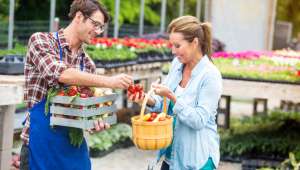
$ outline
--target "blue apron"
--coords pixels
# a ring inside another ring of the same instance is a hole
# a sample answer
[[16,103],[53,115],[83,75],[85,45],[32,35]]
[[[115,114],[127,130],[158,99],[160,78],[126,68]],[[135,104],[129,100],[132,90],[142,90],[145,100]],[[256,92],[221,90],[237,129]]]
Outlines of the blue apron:
[[[90,162],[88,149],[86,141],[84,140],[80,147],[76,147],[70,144],[69,136],[68,135],[69,131],[67,127],[58,126],[52,127],[50,125],[50,113],[45,116],[44,111],[45,107],[46,99],[44,99],[36,104],[29,110],[30,114],[30,127],[29,132],[30,136],[29,141],[29,164],[30,170],[91,170],[91,162]],[[60,52],[60,59],[62,62],[62,57],[63,55],[60,43],[58,37],[58,32],[56,32],[56,39],[58,43]],[[83,58],[82,56],[80,66],[81,70],[83,70]]]

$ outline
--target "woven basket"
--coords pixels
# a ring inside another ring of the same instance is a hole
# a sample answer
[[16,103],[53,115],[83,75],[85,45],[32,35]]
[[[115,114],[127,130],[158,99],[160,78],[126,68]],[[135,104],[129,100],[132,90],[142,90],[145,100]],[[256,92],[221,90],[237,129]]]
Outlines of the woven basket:
[[[137,148],[144,150],[156,150],[168,147],[171,143],[172,142],[173,130],[172,123],[173,125],[173,118],[169,115],[166,120],[162,121],[154,122],[149,122],[143,121],[143,119],[146,103],[150,94],[154,91],[153,90],[152,88],[146,95],[143,102],[141,111],[139,116],[135,116],[131,118],[132,124],[132,139]],[[163,110],[166,114],[166,98],[164,98],[163,106]]]
[[139,149],[148,150],[155,150],[165,148],[169,146],[171,144],[172,140],[172,132],[173,134],[172,125],[173,119],[172,117],[168,118],[164,121],[154,122],[147,122],[140,120],[140,116],[134,116],[136,117],[132,117],[132,122],[133,136],[132,138],[134,143]]

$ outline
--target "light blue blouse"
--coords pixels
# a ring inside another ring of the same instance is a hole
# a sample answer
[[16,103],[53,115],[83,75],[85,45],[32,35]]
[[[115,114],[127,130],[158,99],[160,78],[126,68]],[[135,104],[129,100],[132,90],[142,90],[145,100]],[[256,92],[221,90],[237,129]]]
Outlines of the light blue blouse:
[[[168,110],[168,114],[174,114],[176,117],[176,121],[174,127],[172,148],[170,164],[170,170],[198,170],[202,168],[208,160],[210,156],[217,169],[220,160],[219,143],[219,136],[217,132],[216,116],[217,112],[218,102],[222,92],[222,78],[220,73],[213,63],[209,60],[207,56],[204,56],[194,68],[192,71],[191,78],[186,86],[182,95],[177,97],[177,100],[173,108],[173,111]],[[176,58],[172,62],[170,70],[163,84],[169,87],[174,92],[182,79],[183,64]],[[162,109],[162,97],[154,94],[152,97],[156,100],[154,107],[147,107],[151,111],[160,112]],[[165,149],[159,151],[159,158],[165,154]]]

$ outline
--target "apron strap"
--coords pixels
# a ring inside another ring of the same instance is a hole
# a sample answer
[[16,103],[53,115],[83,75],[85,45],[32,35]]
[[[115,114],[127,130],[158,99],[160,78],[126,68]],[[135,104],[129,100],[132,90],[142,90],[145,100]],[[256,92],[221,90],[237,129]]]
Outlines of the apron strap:
[[80,70],[83,71],[84,69],[84,64],[83,59],[84,61],[83,55],[82,53],[80,63]]
[[[62,59],[63,57],[63,51],[61,47],[60,40],[59,39],[58,32],[55,32],[56,36],[55,40],[56,39],[57,40],[59,49],[60,57],[60,61],[64,60]],[[84,61],[83,55],[81,55],[80,66],[80,70],[83,71],[84,69],[84,64],[83,59]]]
[[56,39],[58,43],[60,55],[60,61],[62,61],[63,56],[63,52],[61,47],[60,42],[58,35],[58,32],[56,32]]

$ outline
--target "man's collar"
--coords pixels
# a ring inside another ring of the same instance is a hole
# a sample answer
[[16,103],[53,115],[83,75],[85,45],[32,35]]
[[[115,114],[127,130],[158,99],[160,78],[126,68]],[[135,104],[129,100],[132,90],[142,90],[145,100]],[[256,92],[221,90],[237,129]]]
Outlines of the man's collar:
[[[60,42],[61,48],[65,48],[70,51],[71,51],[70,46],[70,45],[67,41],[64,33],[64,29],[63,28],[59,30],[58,33],[58,37]],[[79,53],[83,53],[82,44],[81,44],[78,51]]]

